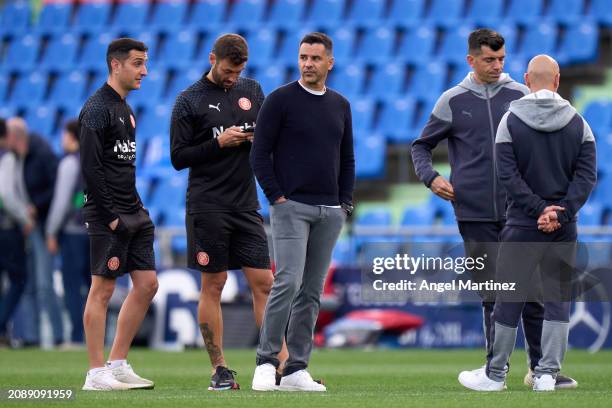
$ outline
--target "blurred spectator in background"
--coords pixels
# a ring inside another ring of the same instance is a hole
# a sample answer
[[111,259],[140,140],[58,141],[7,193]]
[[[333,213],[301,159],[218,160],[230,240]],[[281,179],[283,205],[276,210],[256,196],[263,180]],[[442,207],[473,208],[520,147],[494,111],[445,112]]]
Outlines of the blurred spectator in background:
[[87,293],[91,284],[91,277],[89,269],[89,241],[84,221],[82,208],[84,204],[84,182],[81,174],[78,133],[78,120],[71,120],[66,123],[62,137],[62,147],[65,155],[60,162],[58,168],[53,198],[46,225],[47,248],[50,254],[55,255],[60,249],[65,304],[67,308],[71,324],[71,336],[66,346],[78,346],[83,344],[84,340],[82,319]]
[[[28,234],[33,228],[33,222],[27,210],[28,202],[23,179],[23,163],[11,150],[11,144],[7,134],[6,123],[4,119],[0,118],[0,248],[3,248],[0,252],[0,346],[9,345],[10,341],[7,325],[15,310],[24,290],[26,282],[26,261],[24,235]],[[7,274],[9,286],[6,291],[2,290],[2,284],[5,272]]]
[[24,178],[26,190],[31,203],[28,209],[30,215],[35,221],[35,226],[28,238],[29,249],[32,253],[27,255],[28,265],[28,280],[18,313],[20,318],[16,320],[16,337],[20,337],[25,346],[34,346],[41,344],[40,331],[40,316],[45,312],[49,318],[52,330],[53,342],[56,346],[63,342],[63,330],[62,315],[58,298],[53,286],[53,259],[46,246],[44,230],[53,192],[58,161],[49,144],[40,136],[33,134],[29,134],[26,122],[20,118],[12,118],[7,122],[8,136],[14,138],[15,144],[14,150],[24,161]]

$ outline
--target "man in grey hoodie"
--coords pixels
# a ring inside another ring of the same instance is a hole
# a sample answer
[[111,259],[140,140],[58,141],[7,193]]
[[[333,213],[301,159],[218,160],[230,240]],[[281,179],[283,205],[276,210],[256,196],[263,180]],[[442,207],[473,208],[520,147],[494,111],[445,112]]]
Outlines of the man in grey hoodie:
[[10,341],[7,332],[7,324],[12,317],[25,288],[27,274],[26,267],[25,241],[24,236],[28,235],[35,223],[27,210],[29,203],[23,177],[23,162],[12,150],[12,144],[7,135],[7,128],[5,120],[0,117],[0,249],[0,282],[6,271],[10,285],[6,293],[0,293],[0,345],[9,345]]
[[[494,314],[495,335],[485,374],[462,373],[458,379],[465,387],[479,391],[499,391],[505,388],[506,367],[515,344],[517,328],[525,302],[530,296],[527,289],[535,282],[544,282],[544,319],[541,338],[542,356],[534,370],[533,387],[534,391],[554,391],[556,381],[567,346],[570,310],[570,292],[564,281],[569,278],[575,261],[576,215],[589,196],[596,182],[596,154],[594,137],[588,124],[567,101],[557,94],[560,76],[557,62],[546,54],[531,59],[525,79],[532,93],[510,104],[509,111],[502,118],[496,134],[496,158],[499,181],[505,188],[509,196],[506,227],[502,231],[496,280],[500,282],[515,282],[517,293],[497,292]],[[539,266],[542,281],[535,272]]]
[[[499,237],[505,223],[506,193],[498,181],[494,151],[495,134],[499,123],[511,102],[529,93],[528,87],[516,82],[503,72],[505,57],[504,38],[497,32],[484,28],[473,31],[468,38],[468,52],[467,61],[473,70],[461,83],[443,93],[439,99],[419,139],[414,142],[412,148],[412,158],[418,178],[437,195],[446,200],[452,201],[460,233],[464,242],[466,255],[473,258],[482,257],[486,258],[484,270],[471,276],[474,281],[485,282],[494,278]],[[540,341],[544,306],[536,302],[528,302],[523,311],[523,323],[529,358],[529,370],[527,380],[541,357]],[[481,292],[483,312],[483,327],[488,358],[490,357],[493,333],[492,316],[494,304],[494,292]],[[432,150],[447,138],[451,174],[450,183],[434,169],[432,163]],[[559,375],[558,380],[561,387],[576,387],[574,379]],[[474,372],[484,371],[482,366]]]

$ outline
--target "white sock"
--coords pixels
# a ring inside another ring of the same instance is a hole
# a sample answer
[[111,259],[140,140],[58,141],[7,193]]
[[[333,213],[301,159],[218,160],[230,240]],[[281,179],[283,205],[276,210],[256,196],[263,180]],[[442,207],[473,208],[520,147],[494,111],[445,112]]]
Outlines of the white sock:
[[121,366],[127,364],[127,360],[123,359],[119,360],[115,360],[107,361],[106,366],[109,368],[113,369]]
[[90,376],[92,376],[102,371],[107,369],[107,367],[96,367],[98,368],[93,368],[89,370],[87,375]]

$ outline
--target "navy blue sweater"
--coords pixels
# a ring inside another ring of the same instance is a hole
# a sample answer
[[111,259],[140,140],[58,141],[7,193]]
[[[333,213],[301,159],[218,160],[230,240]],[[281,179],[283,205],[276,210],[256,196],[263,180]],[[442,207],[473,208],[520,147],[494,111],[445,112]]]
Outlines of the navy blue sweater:
[[576,221],[577,212],[586,201],[596,182],[596,152],[594,138],[589,125],[575,110],[571,105],[557,94],[547,90],[543,90],[511,103],[509,112],[502,118],[496,135],[496,154],[499,180],[508,193],[509,202],[507,216],[507,225],[533,229],[537,229],[537,219],[548,205],[558,205],[566,209],[557,213],[562,224]]
[[454,188],[455,198],[453,204],[457,221],[499,222],[505,219],[506,195],[497,180],[494,151],[495,133],[500,120],[508,108],[511,101],[518,99],[528,93],[528,88],[514,81],[505,73],[495,84],[481,84],[476,82],[471,72],[461,83],[445,92],[439,99],[419,139],[415,140],[412,147],[412,157],[417,176],[428,188],[439,173],[432,167],[432,151],[443,139],[448,139],[448,152],[451,169],[450,182]]
[[24,179],[27,192],[32,204],[36,207],[38,222],[44,225],[48,214],[53,196],[56,174],[59,160],[46,140],[35,134],[30,134],[29,143],[29,149],[24,162]]
[[254,172],[270,203],[274,203],[281,196],[310,205],[338,205],[342,203],[352,203],[355,175],[351,111],[349,102],[340,94],[330,89],[322,95],[310,94],[296,81],[276,89],[266,98],[257,118],[257,124],[251,156],[251,162]]

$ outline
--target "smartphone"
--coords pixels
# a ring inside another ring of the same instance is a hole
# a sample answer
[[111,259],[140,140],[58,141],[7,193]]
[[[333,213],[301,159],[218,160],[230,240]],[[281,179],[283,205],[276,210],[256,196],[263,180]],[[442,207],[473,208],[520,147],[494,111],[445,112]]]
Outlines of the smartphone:
[[255,127],[253,126],[249,126],[245,127],[242,131],[242,133],[254,133],[255,129]]

